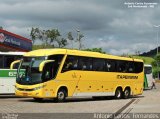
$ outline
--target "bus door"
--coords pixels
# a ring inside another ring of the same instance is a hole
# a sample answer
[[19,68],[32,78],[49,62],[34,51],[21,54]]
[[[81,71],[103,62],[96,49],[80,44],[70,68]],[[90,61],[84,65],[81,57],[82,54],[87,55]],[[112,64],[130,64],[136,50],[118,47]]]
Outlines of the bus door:
[[78,69],[78,57],[74,56],[67,56],[67,57],[64,63],[61,73],[62,74],[58,76],[58,80],[59,79],[65,80],[64,84],[68,86],[70,91],[69,93],[71,93],[68,95],[72,95],[77,91],[79,91],[79,87],[78,85],[81,77],[80,73]]

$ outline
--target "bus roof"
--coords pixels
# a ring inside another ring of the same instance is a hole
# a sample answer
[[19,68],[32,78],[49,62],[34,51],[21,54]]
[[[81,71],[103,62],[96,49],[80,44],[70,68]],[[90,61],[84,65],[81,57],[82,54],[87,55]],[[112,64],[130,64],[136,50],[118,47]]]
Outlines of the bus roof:
[[27,52],[0,52],[0,55],[23,55]]
[[144,67],[152,67],[152,65],[148,64],[144,64]]
[[96,57],[101,58],[116,59],[122,60],[137,61],[143,62],[143,60],[139,59],[130,58],[118,56],[111,55],[99,53],[98,52],[84,51],[77,50],[67,49],[60,49],[56,48],[54,49],[44,49],[34,50],[26,53],[24,56],[29,56],[27,57],[36,56],[47,56],[57,54],[65,54],[79,56],[95,57],[98,58]]

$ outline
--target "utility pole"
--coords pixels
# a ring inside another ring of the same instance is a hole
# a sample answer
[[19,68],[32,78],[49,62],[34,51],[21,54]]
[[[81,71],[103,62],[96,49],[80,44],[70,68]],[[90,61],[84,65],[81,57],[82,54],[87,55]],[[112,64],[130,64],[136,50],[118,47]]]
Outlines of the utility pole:
[[[159,53],[159,48],[158,50],[159,46],[159,41],[158,43],[159,37],[159,29],[160,25],[154,25],[155,28],[157,28],[157,57]],[[157,66],[158,74],[157,77],[159,81],[159,69],[158,71],[159,67],[159,62],[157,60]]]

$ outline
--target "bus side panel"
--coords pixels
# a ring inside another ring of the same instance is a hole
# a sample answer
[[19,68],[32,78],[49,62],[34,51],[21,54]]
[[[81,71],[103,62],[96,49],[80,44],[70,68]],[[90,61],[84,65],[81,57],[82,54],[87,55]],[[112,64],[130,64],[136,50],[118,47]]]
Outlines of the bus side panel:
[[103,78],[101,74],[101,73],[90,71],[79,71],[80,77],[81,77],[78,82],[77,84],[78,88],[75,91],[75,96],[93,96],[102,95],[103,91],[103,84],[101,82],[102,78]]
[[[65,84],[69,90],[68,93],[69,96],[113,96],[117,87],[122,87],[122,91],[124,91],[126,87],[130,87],[131,89],[131,94],[135,95],[142,94],[143,82],[143,77],[142,73],[138,74],[132,74],[120,73],[106,72],[102,72],[84,71],[68,71],[64,73],[63,73],[56,79],[57,81],[56,87],[59,88],[59,85],[61,85]],[[140,78],[136,79],[117,79],[117,75],[120,75],[118,74],[125,75],[133,76],[137,76]]]
[[16,77],[16,70],[2,69],[0,71],[0,94],[14,94],[15,93],[15,89]]
[[134,81],[134,88],[132,90],[133,95],[141,95],[143,92],[144,76],[144,73],[143,72],[138,74],[138,79]]
[[147,81],[148,85],[148,88],[151,88],[152,84],[153,78],[151,74],[146,74]]
[[72,96],[76,89],[76,87],[80,78],[80,76],[77,71],[65,71],[67,72],[59,73],[59,74],[54,81],[55,83],[56,88],[55,86],[54,88],[57,93],[59,89],[59,88],[63,86],[65,86],[68,90],[68,96]]

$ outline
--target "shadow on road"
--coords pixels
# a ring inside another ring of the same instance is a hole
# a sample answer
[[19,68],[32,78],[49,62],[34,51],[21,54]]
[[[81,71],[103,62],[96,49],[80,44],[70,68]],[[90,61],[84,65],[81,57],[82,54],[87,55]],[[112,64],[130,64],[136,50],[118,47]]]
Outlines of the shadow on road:
[[[15,98],[20,98],[22,97],[18,97],[13,94],[11,95],[0,95],[0,99],[4,99]],[[23,98],[24,98],[24,97],[23,96]]]
[[[90,97],[91,98],[67,98],[65,102],[60,102],[63,103],[68,103],[83,102],[87,102],[100,101],[104,101],[115,100],[119,101],[117,100],[128,100],[126,99],[116,99],[113,97],[98,97],[94,98]],[[45,99],[41,101],[38,101],[40,102],[33,100],[35,99],[29,98],[23,98],[25,99],[21,99],[18,101],[24,102],[28,102],[43,103],[58,103],[53,99]],[[133,97],[128,99],[137,98],[142,98],[145,96],[135,96]]]

